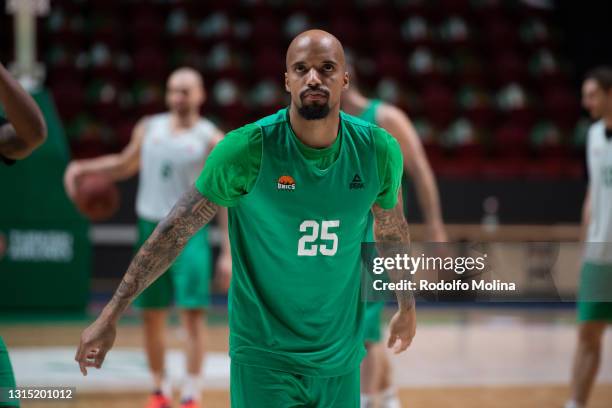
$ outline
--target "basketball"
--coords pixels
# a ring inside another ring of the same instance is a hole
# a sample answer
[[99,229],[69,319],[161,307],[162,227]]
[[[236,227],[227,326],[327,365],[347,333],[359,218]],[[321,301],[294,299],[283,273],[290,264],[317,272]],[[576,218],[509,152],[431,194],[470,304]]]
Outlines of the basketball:
[[118,210],[120,198],[118,189],[110,178],[102,174],[89,174],[82,177],[77,186],[77,193],[75,197],[75,203],[80,212],[92,221],[102,221],[111,217]]

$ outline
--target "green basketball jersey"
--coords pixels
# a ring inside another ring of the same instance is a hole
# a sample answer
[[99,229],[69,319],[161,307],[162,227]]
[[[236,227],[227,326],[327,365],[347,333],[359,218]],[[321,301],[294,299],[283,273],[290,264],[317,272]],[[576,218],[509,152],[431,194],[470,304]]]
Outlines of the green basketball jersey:
[[377,99],[369,99],[369,103],[361,113],[357,117],[367,122],[378,125],[376,118],[376,116],[378,109],[382,103],[382,101]]
[[[376,114],[379,108],[383,101],[376,99],[370,99],[369,103],[366,107],[357,117],[365,121],[373,124],[378,125],[376,118]],[[367,242],[374,242],[374,219],[372,214],[370,212],[369,219],[368,229],[367,236]]]
[[256,122],[262,132],[262,155],[259,174],[253,188],[229,209],[229,224],[233,263],[233,275],[230,293],[230,355],[234,361],[244,364],[262,366],[306,375],[323,376],[339,376],[357,367],[364,354],[362,338],[363,322],[363,305],[360,299],[360,246],[366,235],[369,214],[380,190],[372,125],[342,113],[340,123],[340,150],[336,160],[324,169],[320,169],[304,158],[289,123],[287,109]]

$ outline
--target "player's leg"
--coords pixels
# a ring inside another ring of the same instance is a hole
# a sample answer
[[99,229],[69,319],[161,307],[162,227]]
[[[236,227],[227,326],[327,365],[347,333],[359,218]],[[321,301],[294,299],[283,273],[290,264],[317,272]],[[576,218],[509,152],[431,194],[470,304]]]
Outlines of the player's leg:
[[[154,282],[135,300],[134,305],[138,308],[142,309],[143,325],[144,347],[153,381],[153,392],[149,399],[147,408],[165,408],[170,406],[172,391],[170,381],[166,378],[165,365],[166,331],[167,308],[171,305],[173,288],[169,272],[162,275]],[[139,237],[137,248],[141,246],[156,227],[156,223],[143,220],[139,220]]]
[[309,377],[305,378],[308,389],[310,402],[307,406],[313,408],[356,408],[360,406],[360,370],[356,369],[342,376],[325,378]]
[[388,355],[385,349],[385,345],[382,343],[378,343],[379,351],[378,361],[380,365],[379,371],[380,375],[379,377],[380,381],[377,385],[377,391],[380,396],[380,408],[401,408],[401,403],[397,391],[393,385],[392,378],[392,370]]
[[[2,337],[0,337],[0,388],[8,389],[10,388],[14,389],[16,386],[12,367],[9,356],[8,351],[3,341]],[[20,405],[18,399],[14,402],[4,402],[0,401],[0,407],[19,407]],[[4,394],[3,398],[7,396]]]
[[187,366],[187,374],[183,384],[181,394],[182,406],[186,408],[196,407],[201,397],[201,378],[205,349],[204,337],[205,333],[204,319],[205,315],[205,309],[209,303],[209,286],[211,275],[211,256],[208,241],[207,229],[202,229],[192,237],[174,263],[170,272],[175,290],[175,304],[181,311],[181,322],[187,336],[185,347]]
[[378,385],[380,381],[381,373],[380,374],[381,365],[379,359],[378,343],[367,342],[365,345],[366,347],[367,353],[362,361],[360,369],[361,373],[360,379],[361,401],[360,407],[365,408],[375,407],[378,393]]
[[181,398],[183,405],[188,405],[192,400],[194,404],[200,400],[201,388],[201,375],[205,352],[204,340],[205,330],[204,322],[205,311],[202,309],[181,309],[181,324],[185,330],[186,336],[185,352],[187,369],[187,376],[184,382],[181,393]]
[[376,346],[382,340],[381,325],[382,312],[384,305],[382,302],[366,303],[364,314],[364,340],[367,351],[367,356],[363,359],[361,367],[361,407],[366,408],[376,406],[376,401],[378,398],[378,392],[377,387],[380,381],[380,372],[381,364],[379,360],[379,350]]
[[571,387],[572,399],[576,407],[586,406],[587,401],[599,367],[601,356],[602,338],[606,326],[605,322],[584,322],[579,326],[578,343],[573,366]]
[[[243,365],[232,361],[230,367],[230,396],[232,408],[269,408],[274,407],[295,408],[308,406],[308,392],[305,382],[305,377],[291,373],[259,367]],[[358,401],[359,385],[357,381],[356,392]]]
[[166,327],[167,309],[157,309],[147,308],[142,311],[143,323],[144,346],[149,367],[153,380],[153,395],[151,399],[157,402],[147,405],[152,407],[164,406],[171,398],[171,385],[165,374]]
[[565,406],[573,408],[580,408],[585,406],[596,377],[601,358],[602,348],[602,340],[606,325],[612,321],[612,302],[608,302],[609,298],[609,290],[612,277],[612,267],[608,265],[602,265],[585,262],[581,271],[578,308],[578,319],[580,323],[578,334],[578,342],[574,360],[571,384],[571,399]]

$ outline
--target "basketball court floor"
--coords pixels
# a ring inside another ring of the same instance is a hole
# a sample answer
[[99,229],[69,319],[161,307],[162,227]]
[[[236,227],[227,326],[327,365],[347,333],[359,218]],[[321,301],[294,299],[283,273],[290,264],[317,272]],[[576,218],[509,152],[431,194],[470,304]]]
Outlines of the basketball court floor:
[[[531,408],[561,407],[568,394],[568,382],[576,336],[573,310],[565,308],[489,307],[446,306],[442,307],[423,307],[420,311],[417,335],[408,353],[392,357],[395,382],[400,390],[403,406],[417,408],[434,407]],[[0,329],[9,347],[19,386],[76,386],[76,398],[72,401],[23,403],[24,408],[97,407],[123,408],[143,406],[149,387],[145,356],[140,346],[141,336],[138,319],[132,316],[122,323],[114,349],[110,352],[102,370],[90,370],[88,377],[82,377],[73,359],[80,332],[87,322],[59,320],[44,322],[1,322]],[[204,376],[204,401],[207,407],[228,407],[229,361],[227,354],[227,327],[223,310],[214,310],[209,318],[208,353]],[[608,331],[605,340],[602,364],[590,407],[597,408],[612,408],[612,333]],[[182,333],[173,322],[167,338],[171,349],[167,356],[169,374],[173,382],[180,383],[184,365],[180,350]]]

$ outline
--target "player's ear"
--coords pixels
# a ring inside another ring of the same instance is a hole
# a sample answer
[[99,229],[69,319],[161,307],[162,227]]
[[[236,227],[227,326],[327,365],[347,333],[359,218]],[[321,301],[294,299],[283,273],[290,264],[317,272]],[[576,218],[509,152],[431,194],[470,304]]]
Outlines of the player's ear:
[[289,81],[288,74],[287,72],[284,73],[285,79],[285,88],[286,92],[290,93]]
[[348,90],[350,81],[349,76],[349,74],[347,70],[344,74],[343,83],[343,90]]

